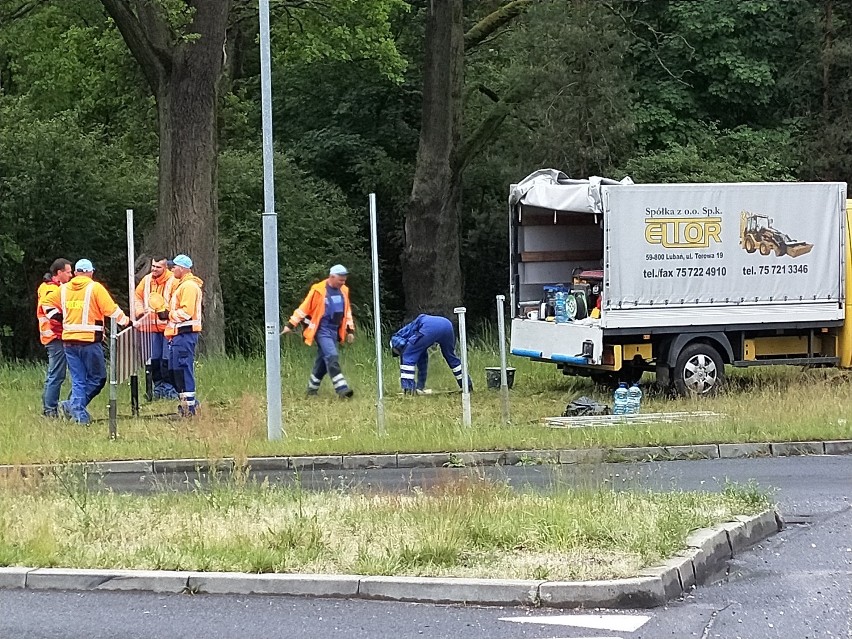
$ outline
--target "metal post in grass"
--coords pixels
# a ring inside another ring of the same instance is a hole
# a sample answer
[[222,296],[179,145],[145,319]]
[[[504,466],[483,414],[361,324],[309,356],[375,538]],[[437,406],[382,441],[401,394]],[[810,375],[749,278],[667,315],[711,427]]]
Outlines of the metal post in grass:
[[[133,209],[126,209],[127,264],[128,272],[128,306],[131,317],[135,317],[135,251],[134,228],[134,214]],[[139,413],[139,390],[138,377],[135,367],[130,377],[131,399],[131,412],[134,417],[138,417]],[[136,343],[134,340],[134,348],[136,348]]]
[[465,316],[466,307],[455,307],[454,311],[458,316],[460,346],[462,365],[462,396],[463,424],[466,428],[471,426],[471,415],[470,392],[468,365]]
[[496,295],[498,332],[500,360],[501,380],[500,393],[501,391],[501,404],[503,421],[507,426],[510,422],[508,382],[507,371],[506,340],[505,331],[504,309],[505,295]]
[[109,363],[109,439],[114,440],[117,436],[117,368],[117,342],[118,336],[116,319],[113,316],[110,320],[110,340]]
[[267,407],[267,432],[269,441],[279,440],[283,437],[280,361],[278,245],[277,236],[277,215],[275,211],[272,132],[270,34],[269,13],[269,0],[259,0],[261,84],[264,208],[262,220],[264,279],[266,391]]
[[380,436],[385,435],[385,423],[383,397],[382,341],[380,303],[378,247],[376,193],[371,193],[368,198],[369,206],[371,242],[373,301],[374,331],[376,355],[377,379],[377,429]]

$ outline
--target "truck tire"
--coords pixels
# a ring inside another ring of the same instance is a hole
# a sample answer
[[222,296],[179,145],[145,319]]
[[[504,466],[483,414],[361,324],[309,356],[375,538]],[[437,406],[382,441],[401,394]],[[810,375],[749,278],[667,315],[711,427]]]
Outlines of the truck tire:
[[759,251],[762,256],[768,256],[769,254],[772,250],[771,246],[767,243],[762,241],[759,245]]
[[695,342],[686,346],[678,356],[674,370],[674,388],[680,396],[711,396],[718,393],[724,381],[725,375],[724,364],[721,357],[716,349],[709,345],[701,342]]
[[750,235],[745,238],[744,247],[746,252],[750,254],[755,252],[756,248],[754,240]]

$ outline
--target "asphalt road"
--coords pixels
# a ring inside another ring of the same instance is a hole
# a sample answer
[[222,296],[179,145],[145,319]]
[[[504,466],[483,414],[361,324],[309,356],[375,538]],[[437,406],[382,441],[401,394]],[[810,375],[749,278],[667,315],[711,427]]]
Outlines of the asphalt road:
[[[730,574],[718,584],[698,588],[691,596],[660,609],[637,611],[568,611],[486,608],[253,596],[245,597],[170,595],[110,592],[95,593],[0,591],[0,638],[12,637],[145,639],[159,637],[205,638],[389,638],[536,639],[710,637],[754,639],[773,638],[852,637],[852,511],[848,505],[852,486],[852,457],[795,457],[746,460],[717,460],[581,467],[536,466],[478,470],[448,469],[388,470],[302,474],[299,479],[304,487],[342,487],[375,490],[409,490],[412,486],[446,482],[465,473],[475,472],[500,477],[514,485],[544,490],[561,481],[593,485],[607,483],[617,486],[719,490],[728,480],[771,488],[789,524],[788,529],[732,562]],[[157,478],[113,476],[114,490],[191,489],[194,479],[181,476]],[[293,482],[290,473],[263,473],[270,481]]]

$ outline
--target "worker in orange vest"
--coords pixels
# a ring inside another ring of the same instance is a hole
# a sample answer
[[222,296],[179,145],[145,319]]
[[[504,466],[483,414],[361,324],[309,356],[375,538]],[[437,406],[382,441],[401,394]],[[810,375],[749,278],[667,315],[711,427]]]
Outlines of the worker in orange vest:
[[348,287],[345,285],[349,271],[340,263],[331,267],[328,278],[313,285],[304,300],[291,316],[288,325],[282,330],[282,334],[290,333],[301,324],[306,324],[302,334],[305,342],[309,347],[315,340],[319,351],[308,382],[307,393],[310,397],[317,395],[323,378],[328,372],[336,393],[342,398],[352,397],[354,392],[349,386],[341,370],[337,348],[337,342],[353,343],[355,329],[351,311]]
[[196,382],[194,368],[195,351],[202,328],[202,293],[203,281],[192,273],[193,263],[189,256],[182,254],[176,256],[173,261],[173,273],[177,283],[172,292],[168,313],[159,315],[168,319],[164,334],[169,341],[169,368],[179,398],[178,415],[182,417],[191,417],[197,414],[199,403],[196,398]]
[[90,260],[82,259],[76,262],[72,279],[46,295],[44,306],[49,309],[51,319],[62,318],[63,331],[62,337],[67,363],[71,374],[72,388],[71,399],[59,403],[60,409],[65,416],[85,425],[92,421],[87,407],[103,388],[106,382],[106,374],[103,347],[105,317],[115,318],[119,325],[126,326],[131,321],[114,301],[105,287],[92,279],[94,268]]
[[[62,324],[61,319],[54,319],[58,312],[49,307],[45,308],[45,299],[50,292],[58,291],[60,286],[70,280],[72,276],[71,261],[60,257],[52,263],[49,271],[40,285],[37,292],[37,305],[36,314],[38,322],[41,342],[45,347],[48,357],[48,365],[43,394],[43,415],[52,418],[58,417],[58,404],[61,388],[66,376],[67,364],[62,339]],[[48,314],[54,315],[52,319]]]
[[150,377],[152,388],[147,400],[166,399],[178,399],[178,395],[171,380],[168,363],[168,344],[164,334],[167,322],[158,318],[157,313],[168,309],[172,292],[177,282],[167,264],[167,257],[155,256],[152,260],[150,273],[143,277],[135,289],[135,299],[134,312],[136,320],[135,325],[137,329],[148,342],[150,358],[146,365],[147,373]]

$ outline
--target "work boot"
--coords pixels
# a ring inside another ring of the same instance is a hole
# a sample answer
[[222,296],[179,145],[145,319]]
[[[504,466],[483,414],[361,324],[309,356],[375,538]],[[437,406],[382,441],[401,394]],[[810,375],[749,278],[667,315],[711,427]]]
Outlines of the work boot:
[[338,397],[342,399],[348,399],[353,397],[354,395],[354,390],[348,388],[348,389],[342,392],[338,393]]
[[306,396],[309,397],[314,397],[318,396],[318,390],[309,388],[306,391]]

